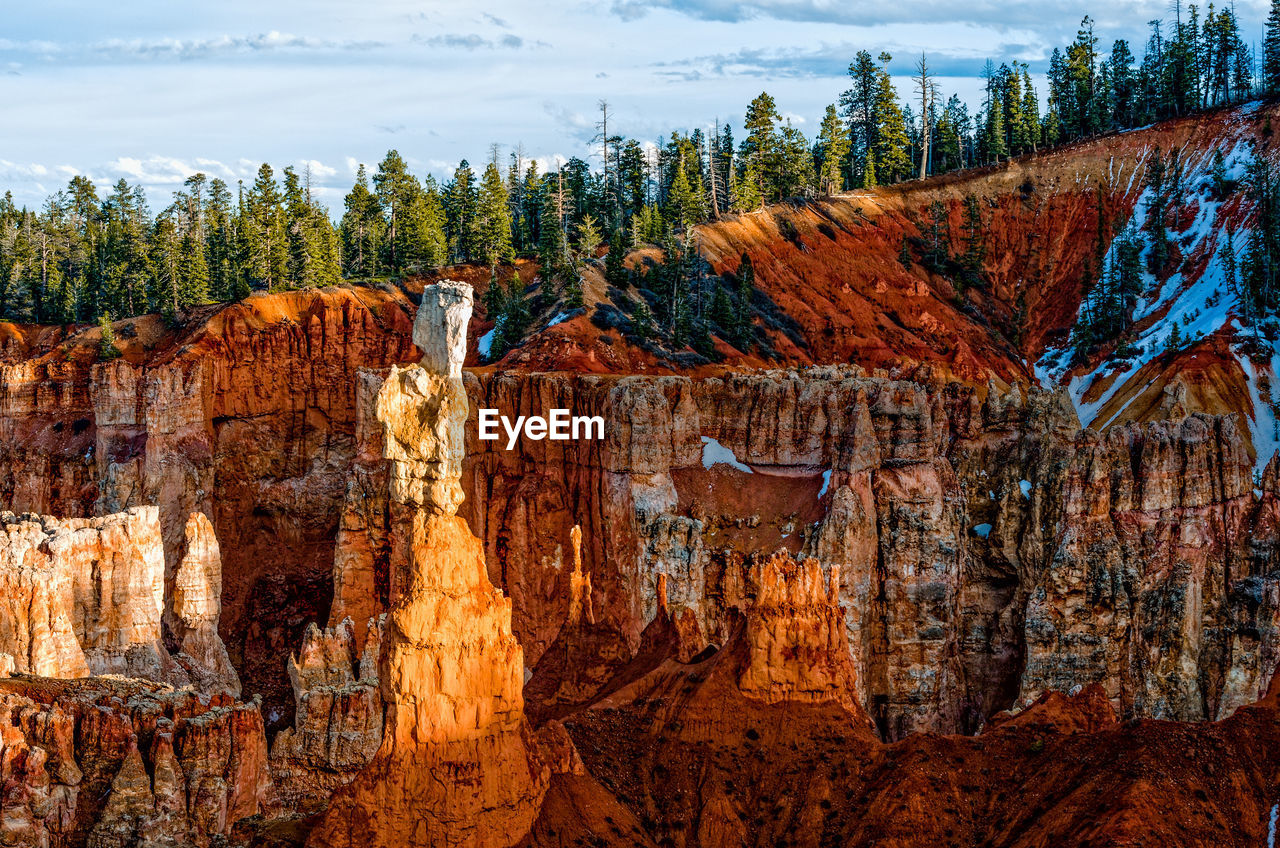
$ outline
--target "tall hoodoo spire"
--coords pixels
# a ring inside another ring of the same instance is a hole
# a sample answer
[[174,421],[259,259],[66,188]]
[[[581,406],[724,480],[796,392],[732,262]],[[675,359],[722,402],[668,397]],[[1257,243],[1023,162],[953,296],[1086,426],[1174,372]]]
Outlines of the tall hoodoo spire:
[[386,709],[381,747],[370,763],[333,801],[311,843],[335,848],[445,845],[510,846],[525,836],[536,814],[549,777],[544,769],[531,765],[523,709],[523,653],[511,630],[511,602],[489,582],[481,543],[455,513],[463,498],[461,478],[468,404],[462,376],[467,324],[472,310],[472,288],[462,283],[444,282],[426,287],[414,326],[414,341],[425,351],[421,364],[392,370],[379,392],[375,410],[384,432],[384,457],[391,465],[389,480],[392,520],[392,607],[387,619],[379,677]]

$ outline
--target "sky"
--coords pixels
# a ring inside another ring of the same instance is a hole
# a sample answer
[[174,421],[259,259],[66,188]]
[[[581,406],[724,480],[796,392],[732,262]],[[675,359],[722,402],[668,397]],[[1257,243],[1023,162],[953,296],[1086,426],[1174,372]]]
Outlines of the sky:
[[[250,182],[260,162],[310,168],[314,185],[336,218],[360,162],[372,169],[389,148],[398,149],[418,175],[448,176],[461,158],[483,163],[497,143],[503,163],[515,148],[543,162],[591,156],[600,99],[610,103],[610,131],[652,143],[672,132],[729,121],[738,130],[746,104],[764,89],[774,96],[781,113],[811,137],[823,111],[847,85],[846,69],[857,50],[889,51],[900,94],[910,94],[910,71],[922,50],[936,71],[944,97],[955,91],[972,105],[979,103],[984,61],[1024,61],[1041,74],[1053,49],[1070,41],[1087,12],[1105,50],[1116,37],[1129,38],[1139,56],[1151,19],[1173,20],[1172,6],[1162,0],[890,0],[626,0],[437,2],[302,0],[136,0],[126,3],[0,0],[0,191],[11,190],[17,203],[38,206],[77,173],[91,177],[102,193],[120,177],[145,186],[153,209],[163,208],[190,173]],[[1269,0],[1235,0],[1244,38],[1259,42]]]

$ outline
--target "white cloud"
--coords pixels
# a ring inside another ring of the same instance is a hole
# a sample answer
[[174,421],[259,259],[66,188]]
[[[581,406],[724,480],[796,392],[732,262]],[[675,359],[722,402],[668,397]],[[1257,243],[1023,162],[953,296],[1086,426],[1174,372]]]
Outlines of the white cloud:
[[338,172],[335,168],[328,166],[317,160],[313,159],[300,161],[298,168],[300,172],[309,167],[313,180],[326,180],[336,176]]
[[[794,124],[811,129],[845,86],[845,70],[858,49],[893,52],[891,72],[905,97],[913,55],[926,48],[948,94],[956,90],[972,105],[978,103],[983,60],[1029,59],[1042,74],[1048,52],[1072,39],[1087,0],[1071,0],[1052,10],[1033,0],[901,0],[896,4],[852,4],[844,0],[600,0],[581,3],[492,1],[481,4],[422,3],[418,0],[381,0],[359,5],[282,0],[226,0],[210,5],[137,0],[125,15],[115,6],[70,0],[7,7],[0,47],[0,85],[8,128],[0,162],[0,192],[12,187],[17,201],[37,208],[71,169],[91,175],[100,188],[122,177],[145,186],[158,207],[190,172],[251,182],[260,164],[323,163],[312,170],[321,197],[342,199],[361,161],[372,171],[391,145],[400,150],[418,173],[449,177],[460,159],[483,164],[490,142],[523,146],[545,171],[572,157],[593,158],[597,100],[607,98],[613,107],[609,130],[641,140],[648,150],[671,133],[728,122],[740,139],[741,115],[750,100],[765,89]],[[1169,16],[1164,0],[1119,0],[1096,8],[1096,34],[1105,52],[1115,37],[1126,37],[1140,54],[1149,18]],[[1257,38],[1265,10],[1259,0],[1235,4],[1245,37]]]

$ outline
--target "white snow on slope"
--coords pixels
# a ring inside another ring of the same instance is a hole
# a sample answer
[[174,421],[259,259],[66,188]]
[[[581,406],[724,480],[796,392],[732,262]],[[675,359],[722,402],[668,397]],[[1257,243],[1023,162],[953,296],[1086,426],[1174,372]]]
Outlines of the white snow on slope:
[[745,473],[754,473],[748,465],[741,463],[733,452],[712,438],[704,436],[700,438],[703,444],[702,461],[704,469],[708,469],[717,464],[725,464]]
[[[1237,358],[1246,376],[1252,409],[1252,415],[1248,423],[1256,455],[1255,468],[1261,472],[1280,447],[1280,423],[1277,419],[1277,392],[1280,388],[1273,384],[1268,374],[1260,373],[1256,364],[1245,355],[1237,354]],[[1269,364],[1270,374],[1280,373],[1276,370],[1280,365],[1280,354],[1273,353]]]
[[[1146,387],[1128,386],[1142,368],[1169,348],[1175,325],[1185,344],[1225,328],[1239,329],[1238,301],[1228,282],[1225,267],[1228,222],[1221,213],[1223,204],[1212,196],[1213,147],[1197,151],[1182,164],[1181,190],[1175,196],[1170,222],[1195,212],[1191,222],[1177,230],[1170,228],[1169,237],[1184,257],[1192,267],[1204,266],[1200,277],[1189,281],[1181,270],[1161,282],[1146,270],[1151,248],[1149,234],[1141,230],[1143,281],[1133,316],[1134,323],[1160,316],[1135,338],[1133,356],[1103,362],[1090,372],[1065,378],[1070,366],[1071,346],[1046,351],[1034,367],[1035,378],[1046,388],[1065,382],[1082,424],[1103,430],[1125,412],[1122,406],[1102,420],[1099,412],[1119,393],[1136,399]],[[1260,389],[1257,370],[1240,357],[1248,379],[1255,412],[1249,423],[1261,469],[1280,442],[1275,429],[1275,416],[1265,389]],[[1254,154],[1250,141],[1242,136],[1244,110],[1233,123],[1236,137],[1221,144],[1227,179],[1243,182]],[[1153,194],[1149,188],[1143,187],[1129,225],[1136,228],[1145,223],[1147,205]],[[1242,224],[1234,228],[1234,247],[1237,266],[1243,257],[1250,230]],[[1153,151],[1144,149],[1129,177],[1128,190],[1132,191],[1145,161]],[[1108,380],[1108,386],[1089,402],[1084,397],[1100,380]],[[1114,244],[1105,255],[1104,269],[1117,260]]]

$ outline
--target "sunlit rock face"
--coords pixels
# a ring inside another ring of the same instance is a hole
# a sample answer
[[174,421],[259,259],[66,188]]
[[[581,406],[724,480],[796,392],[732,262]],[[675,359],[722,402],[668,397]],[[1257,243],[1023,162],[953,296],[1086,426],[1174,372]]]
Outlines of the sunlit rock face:
[[514,845],[528,832],[546,788],[548,771],[526,745],[531,736],[523,716],[523,653],[511,630],[511,603],[488,579],[481,543],[455,513],[462,498],[461,477],[467,402],[461,374],[466,325],[471,309],[471,287],[445,282],[425,289],[413,336],[424,351],[422,364],[392,372],[377,395],[376,414],[383,427],[384,458],[390,463],[391,564],[393,598],[385,626],[379,680],[385,711],[381,745],[369,765],[336,795],[323,821],[312,834],[312,844],[325,846]]
[[222,565],[220,548],[211,523],[203,513],[191,513],[185,531],[185,552],[176,572],[173,589],[171,627],[177,646],[176,660],[187,672],[196,688],[205,692],[225,691],[238,697],[241,690],[240,682],[218,632],[221,604],[222,582]]
[[157,507],[140,507],[98,518],[58,520],[47,516],[0,514],[0,605],[6,609],[0,620],[0,652],[12,657],[14,671],[53,677],[81,677],[90,674],[116,674],[159,681],[186,682],[184,672],[175,666],[161,641],[165,561]]

